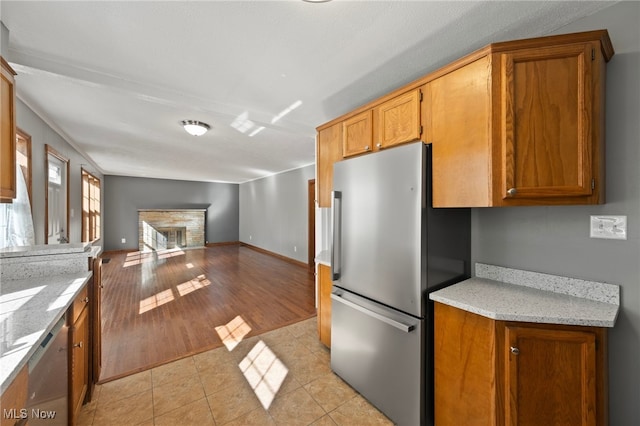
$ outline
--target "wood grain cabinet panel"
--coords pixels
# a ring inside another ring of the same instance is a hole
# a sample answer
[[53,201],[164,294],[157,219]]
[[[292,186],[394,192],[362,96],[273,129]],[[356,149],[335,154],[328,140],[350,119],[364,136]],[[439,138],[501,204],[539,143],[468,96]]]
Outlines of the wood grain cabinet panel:
[[[606,64],[614,53],[607,30],[592,31],[491,44],[318,128],[320,132],[337,123],[342,123],[343,158],[375,151],[419,139],[432,144],[433,207],[489,207],[535,205],[601,204],[605,202],[604,143]],[[326,168],[325,159],[318,157],[318,168]]]
[[540,327],[520,327],[507,324],[506,329],[507,352],[505,356],[506,385],[505,390],[508,399],[505,416],[507,424],[523,426],[548,425],[596,425],[597,402],[596,347],[596,336],[594,332],[574,330],[557,330]]
[[318,321],[318,331],[320,341],[329,348],[331,347],[331,295],[332,287],[331,270],[329,266],[323,265],[318,265],[318,313],[317,317]]
[[434,361],[435,365],[435,423],[440,426],[455,425],[583,425],[608,425],[607,364],[607,332],[605,328],[593,327],[497,321],[440,303],[435,303]]
[[[89,310],[87,293],[84,289],[70,308],[69,317],[69,321],[74,321],[70,324],[69,331],[69,415],[70,424],[75,424],[86,396],[89,385],[89,354],[90,350],[89,329]],[[77,306],[84,306],[78,313]]]
[[600,48],[588,43],[545,48],[525,49],[499,55],[501,88],[500,104],[505,109],[501,117],[503,182],[498,195],[503,199],[563,197],[585,197],[587,202],[594,191],[597,177],[592,167],[598,159],[593,156],[594,135],[592,131],[594,111],[592,52]]
[[420,110],[421,92],[418,88],[395,97],[390,100],[383,103],[376,108],[377,118],[377,141],[375,147],[377,149],[382,149],[404,143],[419,140],[421,133]]
[[490,46],[485,53],[472,61],[463,60],[450,66],[440,76],[429,82],[429,135],[433,144],[433,202],[435,207],[471,207],[576,204],[598,204],[604,202],[604,98],[605,64],[613,53],[606,30],[594,32],[502,43]]
[[342,122],[343,132],[342,130],[343,140],[343,157],[347,157],[362,154],[373,150],[373,110],[368,110],[347,119]]
[[23,424],[22,418],[24,413],[23,411],[27,405],[28,393],[28,365],[25,365],[20,371],[15,378],[3,392],[0,398],[0,407],[2,410],[0,423],[4,426],[12,426],[18,424]]
[[320,130],[317,136],[316,157],[317,169],[316,186],[318,207],[331,207],[331,193],[333,186],[333,164],[342,159],[342,123],[337,123],[330,127]]
[[16,128],[15,105],[15,82],[14,77],[16,74],[4,58],[0,57],[1,69],[0,90],[1,106],[0,113],[1,117],[0,136],[0,200],[9,202],[16,197]]

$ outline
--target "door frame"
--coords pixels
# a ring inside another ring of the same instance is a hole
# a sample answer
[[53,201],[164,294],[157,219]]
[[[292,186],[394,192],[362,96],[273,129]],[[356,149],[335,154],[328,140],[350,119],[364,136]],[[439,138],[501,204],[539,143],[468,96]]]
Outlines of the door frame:
[[65,221],[66,231],[66,237],[69,242],[70,240],[70,227],[69,192],[70,160],[57,151],[50,144],[45,144],[45,207],[44,236],[44,240],[45,244],[49,244],[48,237],[48,226],[49,198],[48,194],[49,190],[49,156],[51,155],[60,161],[65,164],[65,180],[66,182],[65,187],[66,195],[65,199],[66,207]]
[[308,264],[310,269],[315,269],[315,220],[316,192],[315,179],[310,179],[308,182]]

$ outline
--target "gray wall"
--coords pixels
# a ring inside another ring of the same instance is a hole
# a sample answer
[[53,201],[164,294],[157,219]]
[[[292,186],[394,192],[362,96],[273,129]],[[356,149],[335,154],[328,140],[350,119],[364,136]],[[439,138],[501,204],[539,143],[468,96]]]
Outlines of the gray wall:
[[[199,182],[142,178],[107,175],[104,179],[104,250],[121,250],[138,249],[138,209],[167,208],[207,208],[206,239],[207,243],[238,242],[238,221],[239,215],[238,184]],[[126,238],[126,244],[121,243],[122,238]]]
[[240,241],[306,263],[308,259],[308,181],[315,178],[315,165],[310,165],[305,167],[285,172],[260,179],[240,184]]
[[[83,156],[27,106],[22,101],[16,100],[16,112],[17,126],[32,137],[32,210],[34,222],[35,244],[44,244],[45,238],[45,192],[46,172],[45,168],[46,158],[45,144],[49,145],[69,160],[69,207],[70,211],[69,238],[72,243],[81,241],[82,184],[81,169],[82,167],[102,180],[102,193],[104,193],[104,180],[102,174]],[[102,246],[102,239],[94,244]],[[16,78],[16,85],[19,85],[19,74]]]
[[[561,29],[558,33],[565,33],[598,29],[608,29],[616,54],[607,66],[606,133],[606,154],[607,204],[598,206],[550,207],[472,209],[472,261],[616,284],[621,286],[622,307],[616,325],[609,333],[610,425],[631,425],[640,422],[640,169],[640,32],[640,2],[623,2]],[[589,239],[589,216],[596,214],[628,215],[628,239],[623,241]]]

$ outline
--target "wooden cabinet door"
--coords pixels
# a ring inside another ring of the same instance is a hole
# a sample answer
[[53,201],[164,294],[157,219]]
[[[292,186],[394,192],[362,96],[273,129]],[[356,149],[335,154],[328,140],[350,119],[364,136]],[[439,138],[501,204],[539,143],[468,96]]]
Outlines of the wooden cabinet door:
[[343,121],[343,157],[347,157],[360,154],[373,150],[373,110],[367,110]]
[[317,187],[318,207],[331,207],[331,193],[333,185],[333,164],[342,159],[342,122],[323,129],[318,132],[317,143],[317,178],[316,183]]
[[381,149],[407,142],[418,140],[421,134],[420,111],[421,91],[418,89],[397,96],[390,100],[383,103],[376,109],[378,116],[378,131],[376,145],[375,149]]
[[89,309],[84,308],[73,325],[70,332],[71,337],[70,342],[71,346],[69,392],[70,397],[69,406],[69,417],[73,425],[76,420],[84,401],[88,386],[88,378],[89,330],[88,313]]
[[589,332],[510,326],[506,326],[505,364],[506,382],[505,395],[506,425],[531,426],[544,425],[596,425],[597,390],[596,361],[596,337],[594,333]]
[[87,400],[91,400],[94,385],[99,381],[101,370],[101,341],[101,307],[102,279],[101,275],[102,271],[102,258],[93,258],[91,264],[91,268],[93,272],[91,287],[89,294],[91,304],[87,307],[90,309],[89,314],[89,324],[91,348],[89,352],[89,371],[87,395]]
[[591,196],[595,180],[593,169],[592,131],[596,125],[593,120],[592,66],[595,49],[588,43],[520,50],[500,54],[501,104],[504,110],[501,116],[502,140],[502,184],[499,195],[504,199],[528,198],[579,197]]
[[331,268],[325,265],[319,265],[318,268],[318,329],[320,341],[328,347],[331,347],[331,293],[332,289]]
[[1,114],[0,141],[0,200],[10,200],[16,198],[16,129],[15,106],[15,88],[14,77],[15,73],[4,59],[0,57],[1,67],[0,93],[1,103],[0,116]]

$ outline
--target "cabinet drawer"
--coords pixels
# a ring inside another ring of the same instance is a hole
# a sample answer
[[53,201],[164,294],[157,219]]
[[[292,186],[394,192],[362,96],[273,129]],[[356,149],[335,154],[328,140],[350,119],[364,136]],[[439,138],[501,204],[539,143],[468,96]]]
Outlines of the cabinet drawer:
[[83,309],[87,306],[89,301],[88,294],[88,287],[84,286],[83,288],[77,296],[70,308],[69,307],[68,325],[73,326],[80,315]]

